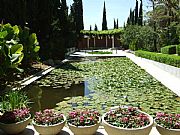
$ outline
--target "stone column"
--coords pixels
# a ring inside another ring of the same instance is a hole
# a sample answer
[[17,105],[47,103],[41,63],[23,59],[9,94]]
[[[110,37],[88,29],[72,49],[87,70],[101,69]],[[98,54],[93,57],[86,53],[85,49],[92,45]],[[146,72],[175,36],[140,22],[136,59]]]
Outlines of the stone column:
[[107,38],[107,34],[106,37],[106,49],[108,47]]
[[110,38],[112,38],[112,48],[114,48],[114,35]]

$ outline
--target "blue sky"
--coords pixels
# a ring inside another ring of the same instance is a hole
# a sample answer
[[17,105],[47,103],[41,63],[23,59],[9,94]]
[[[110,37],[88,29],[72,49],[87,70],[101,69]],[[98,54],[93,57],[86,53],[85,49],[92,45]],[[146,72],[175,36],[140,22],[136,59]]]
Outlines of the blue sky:
[[[92,25],[92,29],[94,29],[94,25],[97,24],[98,28],[98,30],[101,30],[102,26],[103,7],[103,5],[104,1],[106,2],[106,6],[107,20],[108,29],[110,29],[114,27],[114,18],[119,20],[119,26],[123,26],[124,22],[126,22],[128,15],[129,17],[129,12],[130,8],[134,9],[135,7],[136,0],[87,0],[83,0],[83,8],[84,24],[84,28],[89,31],[90,25]],[[143,0],[144,11],[145,10],[147,10],[147,4],[148,6],[147,0]],[[67,2],[68,6],[73,3],[73,0],[67,0]],[[140,0],[139,0],[139,4],[140,2]]]

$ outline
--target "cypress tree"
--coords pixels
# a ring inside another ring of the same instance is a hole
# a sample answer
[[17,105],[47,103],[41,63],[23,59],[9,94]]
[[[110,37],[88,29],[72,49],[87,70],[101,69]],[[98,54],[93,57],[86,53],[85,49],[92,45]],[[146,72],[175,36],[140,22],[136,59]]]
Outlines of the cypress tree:
[[66,0],[61,0],[60,7],[58,8],[59,12],[59,16],[58,16],[60,24],[59,26],[60,26],[62,33],[66,34],[68,30],[68,8],[66,4]]
[[95,27],[94,30],[97,31],[98,31],[97,25],[95,23]]
[[127,25],[130,25],[131,24],[130,17],[128,17],[127,21]]
[[73,6],[70,6],[70,10],[69,19],[71,27],[71,29],[72,31],[76,31],[75,26],[75,10]]
[[118,30],[119,26],[118,19],[117,20],[116,27]]
[[136,0],[135,15],[135,20],[134,18],[135,22],[133,23],[138,24],[138,1]]
[[135,20],[134,11],[133,12],[130,8],[130,18],[129,16],[130,21],[129,21],[131,25],[134,25]]
[[114,29],[118,28],[117,27],[115,19],[114,20]]
[[62,6],[63,9],[67,17],[68,13],[68,9],[66,0],[61,0]]
[[105,1],[104,2],[103,15],[102,29],[103,30],[107,30],[107,28],[108,30],[107,25],[106,12]]
[[141,0],[139,12],[138,25],[142,26],[143,24],[143,5],[142,0]]
[[126,26],[125,22],[124,21],[124,25],[123,26],[125,30]]
[[84,29],[83,16],[83,9],[82,0],[74,0],[74,2],[72,6],[72,7],[74,11],[74,19],[76,31],[77,34],[80,34],[80,31]]
[[135,24],[135,18],[134,11],[130,10],[130,24],[133,25]]
[[90,24],[90,31],[92,31],[92,26]]
[[80,12],[80,29],[83,30],[84,28],[83,15],[83,5],[82,0],[79,0],[79,4]]

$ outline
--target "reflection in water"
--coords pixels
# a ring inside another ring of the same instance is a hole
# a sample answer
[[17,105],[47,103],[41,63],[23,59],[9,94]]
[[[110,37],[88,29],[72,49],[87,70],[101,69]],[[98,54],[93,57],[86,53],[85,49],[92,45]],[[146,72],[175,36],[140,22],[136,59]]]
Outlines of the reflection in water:
[[65,100],[63,99],[69,97],[83,96],[87,96],[91,93],[90,92],[88,88],[88,82],[86,81],[85,80],[84,84],[72,85],[69,89],[65,89],[64,87],[56,89],[51,87],[40,87],[37,85],[31,85],[27,87],[24,89],[27,93],[28,96],[31,100],[32,104],[31,105],[30,104],[32,113],[36,112],[37,111],[49,108],[50,109],[56,107],[56,104]]

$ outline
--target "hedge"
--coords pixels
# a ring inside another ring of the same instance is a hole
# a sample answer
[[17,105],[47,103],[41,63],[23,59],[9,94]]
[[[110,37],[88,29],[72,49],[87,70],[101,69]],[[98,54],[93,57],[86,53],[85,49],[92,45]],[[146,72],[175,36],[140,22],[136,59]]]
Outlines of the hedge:
[[152,52],[145,51],[139,50],[135,52],[135,55],[141,57],[156,61],[162,63],[163,63],[177,67],[180,67],[180,56],[173,55],[163,54]]
[[166,54],[176,54],[176,45],[170,45],[168,46],[162,47],[161,49],[161,53]]
[[177,45],[176,48],[176,55],[177,53],[180,57],[180,45]]

